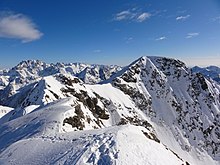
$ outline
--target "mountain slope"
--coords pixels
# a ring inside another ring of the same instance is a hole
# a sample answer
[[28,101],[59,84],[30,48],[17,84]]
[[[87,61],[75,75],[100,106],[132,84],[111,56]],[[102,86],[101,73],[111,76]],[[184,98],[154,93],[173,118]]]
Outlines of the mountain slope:
[[[171,131],[172,134],[179,143],[182,149],[188,152],[192,151],[194,147],[208,152],[210,156],[219,161],[220,152],[219,121],[220,106],[219,99],[220,90],[219,85],[209,81],[200,74],[192,74],[183,63],[177,60],[158,57],[143,57],[130,65],[121,75],[113,80],[113,85],[128,94],[139,107],[142,110],[149,116],[153,122],[162,126]],[[157,132],[159,139],[163,138],[164,134]],[[173,144],[168,144],[166,145],[170,146]]]
[[[219,118],[220,112],[220,85],[207,79],[199,73],[194,74],[179,60],[161,57],[143,57],[138,59],[100,84],[92,85],[86,84],[78,78],[65,72],[42,75],[33,81],[21,86],[13,80],[1,92],[1,104],[16,108],[1,118],[0,137],[0,153],[2,158],[0,162],[7,164],[9,159],[16,162],[20,157],[20,164],[32,161],[38,163],[53,162],[53,164],[71,164],[75,163],[82,164],[103,164],[103,160],[110,164],[126,164],[130,161],[139,164],[146,162],[150,164],[164,164],[164,162],[176,164],[220,164],[220,122]],[[23,157],[23,150],[27,149],[35,144],[39,144],[33,152]],[[90,71],[86,69],[81,76],[89,80],[91,75]],[[58,68],[64,68],[60,63]],[[47,155],[41,154],[45,152],[49,153]],[[91,72],[97,73],[96,69]],[[149,153],[146,157],[144,153]]]
[[[50,104],[42,108],[38,109],[27,115],[4,124],[0,129],[0,141],[1,139],[0,148],[0,163],[3,164],[51,164],[97,164],[130,164],[132,159],[133,164],[161,164],[165,162],[172,164],[181,164],[184,162],[171,151],[161,144],[149,138],[150,135],[148,130],[142,127],[132,126],[116,126],[98,130],[69,133],[62,133],[64,125],[62,123],[66,114],[77,108],[71,105],[76,101],[74,98],[68,98],[55,103]],[[145,155],[145,154],[149,155],[140,159],[140,155]],[[27,155],[26,151],[29,151]]]

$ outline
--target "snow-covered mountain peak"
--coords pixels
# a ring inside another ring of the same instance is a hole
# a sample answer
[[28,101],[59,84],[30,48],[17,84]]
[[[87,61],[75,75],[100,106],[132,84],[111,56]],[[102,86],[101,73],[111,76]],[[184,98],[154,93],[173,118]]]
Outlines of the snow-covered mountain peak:
[[188,74],[189,71],[184,63],[176,59],[169,58],[163,57],[148,56],[144,56],[140,58],[132,63],[128,66],[123,69],[121,73],[130,71],[134,73],[131,76],[135,74],[139,74],[141,71],[142,70],[145,72],[149,72],[153,70],[156,72],[160,72],[161,75],[164,75],[163,74],[167,76],[174,75],[172,76],[176,75],[178,78],[180,75],[181,74]]
[[[63,64],[65,63],[50,64],[46,64],[46,68],[38,70],[35,74],[26,68],[31,67],[33,70],[32,62],[25,62],[21,66],[27,69],[15,70],[23,77],[15,76],[0,92],[0,105],[9,106],[16,109],[8,108],[9,112],[0,119],[2,134],[0,134],[0,140],[6,141],[11,144],[11,148],[4,143],[0,149],[4,158],[4,162],[6,162],[8,153],[21,143],[22,137],[27,139],[28,144],[33,145],[30,141],[34,138],[42,144],[47,140],[53,139],[60,142],[61,138],[65,144],[73,144],[78,146],[70,137],[80,137],[84,134],[87,140],[92,140],[92,148],[85,146],[82,148],[89,148],[88,155],[85,153],[85,159],[81,159],[73,158],[74,163],[94,164],[98,163],[99,159],[104,159],[109,162],[119,162],[117,156],[123,154],[116,150],[118,145],[123,144],[118,140],[118,136],[122,137],[128,141],[132,140],[134,134],[139,139],[144,140],[143,144],[147,143],[160,149],[160,151],[171,156],[176,155],[175,163],[188,164],[219,164],[220,156],[220,125],[219,121],[220,113],[220,86],[213,81],[205,78],[202,74],[198,73],[194,74],[187,68],[183,62],[175,59],[160,57],[143,56],[122,69],[113,66],[93,65],[75,63]],[[105,141],[98,153],[93,147],[98,145],[101,139]],[[136,143],[138,153],[144,153],[149,151],[141,148]],[[7,139],[8,135],[16,135],[16,143],[11,139]],[[77,155],[75,150],[69,149],[75,153],[68,152],[69,156]],[[56,165],[66,160],[54,160]],[[31,134],[32,128],[36,128],[37,133]],[[101,133],[97,135],[86,134],[91,131],[95,134]],[[112,145],[109,141],[111,138],[115,139]],[[111,146],[108,151],[106,150],[106,145]],[[140,163],[148,160],[141,158]],[[127,131],[130,129],[137,129],[137,131]],[[30,75],[36,77],[30,80]],[[86,141],[81,140],[80,145]],[[14,158],[20,154],[16,153]],[[11,75],[7,75],[9,80]],[[96,83],[102,81],[99,85]],[[62,153],[65,153],[62,147]],[[28,120],[28,124],[24,122]],[[42,151],[41,147],[38,151]],[[106,152],[102,152],[105,148]]]
[[64,64],[66,63],[47,64],[44,62],[37,60],[27,60],[21,62],[16,66],[6,71],[6,69],[4,72],[0,73],[0,86],[1,88],[7,86],[7,84],[15,80],[16,80],[17,84],[21,83],[20,84],[20,85],[24,84],[31,83],[37,79],[43,77],[53,75],[58,73],[67,74],[78,77],[86,83],[91,84],[95,84],[102,81],[107,79],[120,70],[121,68],[120,66],[106,65],[93,65],[81,63],[72,63]]
[[[17,77],[24,78],[28,78],[33,77],[33,78],[37,77],[39,72],[45,69],[48,65],[45,63],[41,61],[37,60],[26,60],[21,62],[17,65],[8,71],[7,75],[10,75],[8,76],[15,78],[15,77],[19,78]],[[12,81],[12,78],[11,79]]]
[[[219,86],[213,82],[208,80],[202,74],[192,74],[183,62],[173,59],[161,57],[147,57],[145,56],[140,58],[127,67],[123,69],[121,73],[112,81],[113,86],[114,86],[121,90],[126,94],[129,95],[139,108],[151,117],[151,119],[167,128],[167,127],[176,135],[176,139],[184,150],[190,151],[192,147],[190,146],[196,146],[202,150],[205,150],[216,159],[219,160],[220,148],[218,146],[220,142],[219,129],[220,124],[218,119],[220,111]],[[200,140],[195,143],[196,138]],[[184,129],[184,132],[179,131]],[[214,131],[207,131],[212,130]]]
[[38,60],[24,60],[26,61],[22,61],[16,66],[15,67],[16,69],[20,69],[20,70],[24,68],[28,68],[32,69],[42,67],[40,66],[45,67],[46,65],[46,63],[42,61]]

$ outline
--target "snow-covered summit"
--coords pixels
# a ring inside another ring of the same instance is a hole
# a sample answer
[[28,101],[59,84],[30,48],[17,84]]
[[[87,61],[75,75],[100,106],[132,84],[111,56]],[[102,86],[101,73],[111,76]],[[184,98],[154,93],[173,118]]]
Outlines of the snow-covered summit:
[[[173,59],[161,57],[142,57],[127,67],[127,69],[120,73],[120,76],[115,78],[112,82],[113,85],[124,92],[124,93],[129,95],[140,109],[150,116],[152,120],[170,130],[179,143],[183,150],[190,151],[195,147],[201,150],[205,150],[216,159],[219,160],[220,152],[219,144],[220,144],[219,130],[220,99],[219,101],[220,87],[215,83],[209,81],[200,74],[194,74],[187,68],[183,62]],[[163,138],[162,133],[160,138]]]
[[81,63],[70,63],[64,64],[66,63],[46,64],[46,63],[39,60],[28,60],[20,62],[18,65],[10,69],[0,73],[0,86],[5,86],[9,83],[13,82],[14,80],[17,84],[21,83],[20,84],[32,82],[39,78],[52,75],[59,73],[65,74],[69,74],[73,76],[76,76],[83,80],[86,83],[91,84],[95,84],[99,82],[107,79],[113,75],[111,74],[113,74],[120,70],[121,68],[120,66],[112,65],[97,65],[93,64],[93,65]]

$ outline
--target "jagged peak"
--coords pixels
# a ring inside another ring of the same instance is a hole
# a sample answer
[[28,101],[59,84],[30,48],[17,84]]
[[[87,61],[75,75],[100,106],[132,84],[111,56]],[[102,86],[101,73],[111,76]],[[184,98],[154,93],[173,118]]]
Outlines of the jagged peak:
[[[154,70],[159,73],[164,77],[164,73],[166,75],[170,75],[166,73],[169,72],[174,72],[174,70],[183,70],[181,71],[186,72],[187,68],[185,64],[181,61],[173,58],[169,58],[156,56],[142,56],[124,68],[116,74],[111,77],[111,78],[107,80],[102,82],[103,83],[108,83],[112,81],[118,77],[120,77],[126,74],[127,76],[128,72],[130,72],[132,77],[136,75],[141,73],[142,70],[147,70],[145,69],[149,70],[147,71]],[[172,71],[169,71],[170,70]]]
[[119,71],[108,79],[100,83],[103,83],[101,84],[110,83],[117,78],[123,76],[123,75],[129,73],[127,72],[132,72],[133,77],[135,73],[136,74],[140,74],[141,69],[146,68],[146,66],[148,66],[154,69],[156,69],[156,68],[149,58],[147,57],[149,56],[143,56],[134,61],[130,64],[124,67]]
[[25,67],[28,68],[32,67],[36,68],[34,67],[45,66],[46,66],[46,63],[42,61],[38,60],[26,60],[22,61],[17,65],[13,68],[18,69]]
[[127,66],[130,67],[136,64],[138,64],[144,66],[151,64],[149,65],[155,65],[158,69],[162,69],[163,71],[163,66],[164,67],[168,65],[171,67],[172,66],[176,68],[181,68],[185,69],[187,68],[185,63],[177,59],[173,58],[164,57],[156,56],[143,56],[139,58],[133,62],[129,65]]
[[185,63],[177,59],[173,58],[164,57],[154,56],[148,56],[148,57],[157,67],[161,67],[162,65],[166,65],[173,66],[177,68],[185,68],[183,69],[187,68]]

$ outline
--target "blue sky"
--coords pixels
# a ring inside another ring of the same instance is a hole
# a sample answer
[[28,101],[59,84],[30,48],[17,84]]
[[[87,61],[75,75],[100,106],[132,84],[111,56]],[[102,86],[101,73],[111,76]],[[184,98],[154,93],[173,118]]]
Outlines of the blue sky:
[[177,58],[186,62],[189,66],[194,65],[206,66],[207,65],[216,65],[220,66],[220,2],[217,0],[160,0],[112,0],[110,1],[104,0],[33,0],[0,0],[0,68],[11,67],[23,60],[30,59],[37,59],[42,60],[48,63],[55,62],[78,62],[126,65],[143,55],[150,55],[163,56]]

